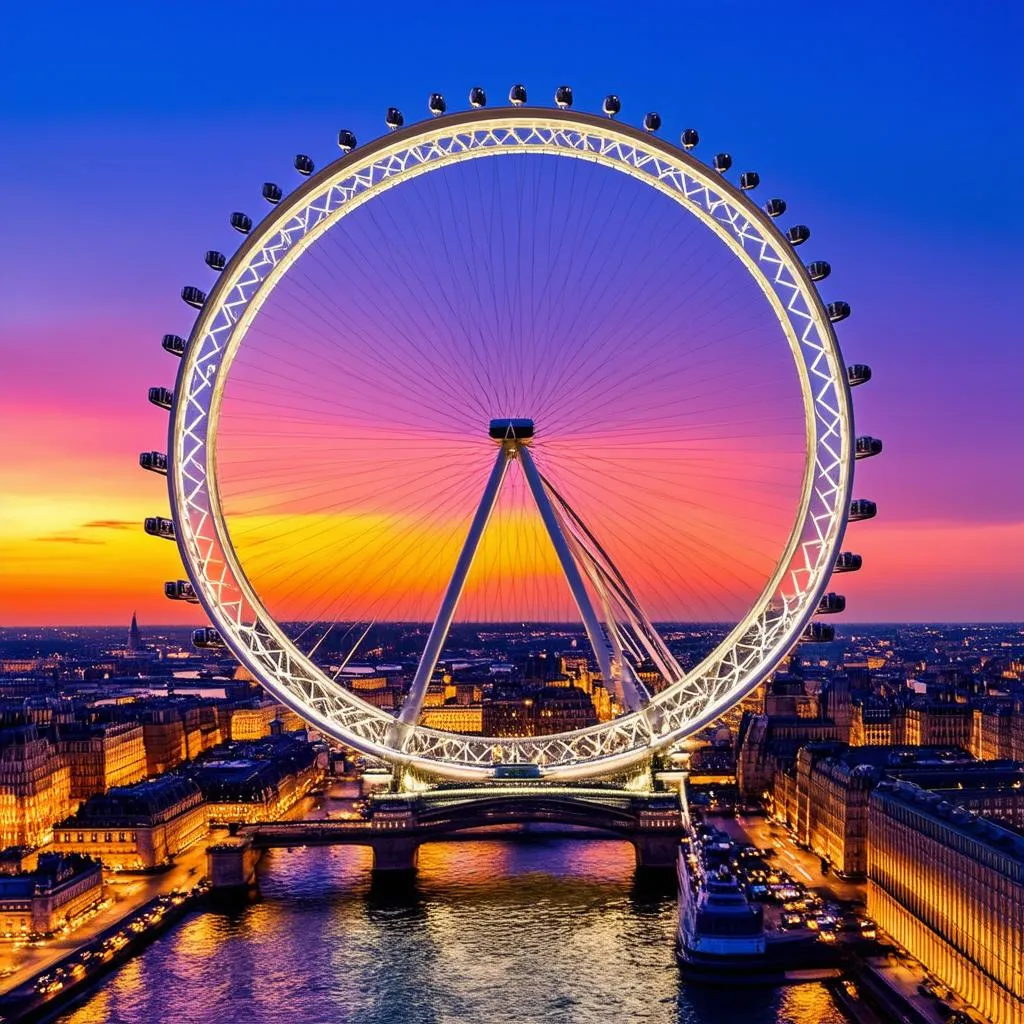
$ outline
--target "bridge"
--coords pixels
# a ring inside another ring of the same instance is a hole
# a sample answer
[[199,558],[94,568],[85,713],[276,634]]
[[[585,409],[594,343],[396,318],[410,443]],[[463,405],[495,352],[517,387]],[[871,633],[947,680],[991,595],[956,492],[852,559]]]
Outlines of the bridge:
[[372,850],[374,873],[414,872],[419,848],[425,842],[449,840],[497,827],[540,823],[565,827],[574,838],[618,838],[632,843],[638,870],[674,869],[677,846],[685,831],[678,797],[672,793],[636,793],[614,788],[514,784],[501,786],[432,789],[422,794],[384,795],[372,799],[365,819],[330,818],[256,823],[241,827],[237,833],[208,849],[208,873],[215,887],[249,886],[254,881],[256,864],[264,849],[346,845],[366,846]]

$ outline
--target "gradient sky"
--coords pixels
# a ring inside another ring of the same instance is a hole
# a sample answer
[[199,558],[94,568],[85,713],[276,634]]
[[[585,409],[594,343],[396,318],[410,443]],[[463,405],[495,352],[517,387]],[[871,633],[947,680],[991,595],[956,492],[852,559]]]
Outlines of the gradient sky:
[[307,151],[321,164],[335,155],[336,129],[350,126],[363,141],[380,133],[388,104],[418,119],[430,91],[442,91],[457,108],[471,85],[483,84],[495,102],[518,80],[545,104],[558,83],[573,84],[579,108],[597,110],[606,91],[621,95],[624,119],[637,124],[648,109],[660,110],[669,138],[690,124],[702,130],[701,156],[725,149],[790,204],[790,218],[812,227],[808,256],[833,263],[827,296],[849,300],[855,312],[839,333],[846,360],[871,363],[876,380],[856,393],[858,430],[884,438],[886,455],[858,468],[856,493],[879,502],[879,519],[850,527],[846,547],[865,555],[864,572],[840,581],[851,602],[847,621],[1024,619],[1024,483],[1019,240],[1024,222],[1015,197],[1024,148],[1019,129],[1024,102],[1019,56],[1024,17],[1016,3],[724,4],[643,8],[620,4],[388,4],[378,16],[341,4],[39,4],[6,9],[0,48],[0,182],[6,232],[0,290],[2,489],[0,500],[0,625],[125,622],[135,608],[143,622],[193,621],[196,612],[164,601],[159,584],[179,574],[174,546],[143,536],[141,517],[167,511],[160,480],[136,468],[139,450],[165,447],[165,416],[144,401],[147,385],[170,382],[176,366],[158,347],[163,332],[187,333],[192,318],[177,296],[183,283],[208,283],[202,252],[234,246],[226,216],[234,208],[260,213],[259,184],[266,179],[293,186],[292,154]]

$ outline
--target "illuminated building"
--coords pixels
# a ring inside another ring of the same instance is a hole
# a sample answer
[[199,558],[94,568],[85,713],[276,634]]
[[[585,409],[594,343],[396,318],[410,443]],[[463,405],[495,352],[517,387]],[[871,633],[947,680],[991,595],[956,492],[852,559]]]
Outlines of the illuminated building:
[[943,797],[907,783],[882,782],[870,799],[868,912],[889,935],[949,987],[996,1024],[1017,1024],[1024,1016],[1024,838],[952,804]]
[[44,664],[43,658],[0,658],[0,676],[7,676],[32,675],[40,671]]
[[439,730],[463,733],[481,734],[483,730],[483,708],[481,704],[471,705],[462,705],[455,703],[446,704],[439,707],[429,707],[425,701],[420,721],[425,726]]
[[590,698],[583,690],[575,686],[566,684],[549,684],[541,689],[535,696],[533,707],[535,725],[533,735],[545,735],[585,728],[597,724],[598,718]]
[[910,705],[906,711],[903,744],[914,746],[958,746],[966,750],[970,748],[973,719],[972,709],[964,704],[930,702]]
[[102,869],[99,863],[86,857],[51,853],[39,855],[36,869],[31,871],[0,875],[0,931],[4,938],[51,934],[69,924],[100,902],[103,897]]
[[0,730],[0,849],[9,846],[37,846],[47,841],[53,824],[66,816],[71,811],[71,785],[69,768],[49,740],[40,735],[35,724],[21,723]]
[[1012,759],[1016,761],[1024,761],[1024,702],[1018,700],[1014,705],[1014,713],[1011,720],[1011,739]]
[[860,878],[866,874],[868,865],[867,835],[868,831],[868,800],[880,774],[878,769],[866,764],[851,765],[826,757],[810,774],[808,842],[812,850],[829,863],[841,876]]
[[95,724],[76,724],[59,726],[58,748],[71,770],[71,800],[84,800],[97,793],[105,793],[110,787],[129,785],[146,777],[147,765],[142,724],[126,721]]
[[182,774],[196,783],[205,798],[207,820],[213,825],[275,820],[288,810],[319,781],[323,771],[315,751],[306,741],[287,736],[280,736],[253,742],[225,745],[184,769]]
[[194,782],[181,777],[169,776],[131,786],[113,788],[106,794],[92,797],[81,806],[76,814],[63,822],[54,831],[54,847],[56,851],[80,853],[100,859],[106,867],[131,870],[149,869],[168,863],[171,857],[192,845],[208,833],[207,812],[200,789]]
[[773,794],[773,816],[789,825],[801,841],[845,877],[864,877],[868,862],[868,799],[876,784],[884,778],[911,781],[958,806],[1016,824],[1024,824],[1024,772],[1011,762],[977,762],[955,748],[868,747],[850,748],[836,744],[810,744],[799,751],[793,769],[777,773]]
[[771,794],[778,775],[793,765],[798,750],[807,743],[839,741],[836,723],[827,717],[803,718],[792,716],[744,715],[739,727],[737,765],[737,782],[742,796],[748,800],[759,800]]
[[518,698],[514,699],[484,699],[482,706],[482,733],[487,736],[504,737],[527,736],[535,735],[535,722],[533,706],[533,700],[529,698]]
[[1007,700],[985,700],[977,703],[973,708],[971,743],[970,749],[976,758],[983,760],[1013,759],[1013,704]]
[[394,710],[400,707],[402,702],[402,692],[399,686],[395,685],[385,676],[352,675],[343,680],[345,686],[357,694],[363,700],[378,708],[388,710]]
[[276,703],[269,702],[250,707],[230,709],[230,740],[235,741],[256,740],[270,735],[271,731],[270,724],[278,715],[280,708]]
[[851,710],[850,735],[850,746],[889,746],[899,744],[902,740],[904,731],[903,710],[885,701],[855,703]]
[[185,727],[181,712],[177,707],[161,707],[144,711],[142,715],[143,739],[146,758],[146,767],[147,775],[160,775],[186,760]]

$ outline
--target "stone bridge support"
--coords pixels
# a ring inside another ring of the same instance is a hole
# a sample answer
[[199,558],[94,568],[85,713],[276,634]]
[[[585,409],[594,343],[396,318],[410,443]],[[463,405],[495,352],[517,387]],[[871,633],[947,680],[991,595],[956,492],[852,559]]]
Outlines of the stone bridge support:
[[418,850],[422,839],[401,835],[384,835],[371,839],[369,843],[373,853],[372,868],[374,875],[400,873],[412,874],[416,869],[418,861]]
[[207,848],[207,875],[214,890],[243,890],[253,887],[256,881],[256,866],[262,852],[253,848],[251,837],[245,836],[228,838]]
[[635,853],[637,870],[651,870],[662,871],[675,870],[680,839],[678,834],[641,833],[632,838]]

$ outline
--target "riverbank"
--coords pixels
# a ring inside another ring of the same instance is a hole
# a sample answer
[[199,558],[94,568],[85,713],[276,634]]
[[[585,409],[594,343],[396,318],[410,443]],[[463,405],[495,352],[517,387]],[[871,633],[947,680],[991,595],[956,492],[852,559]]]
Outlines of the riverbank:
[[101,979],[141,951],[202,901],[210,890],[204,879],[192,888],[158,896],[131,913],[0,997],[0,1020],[17,1024],[49,1020],[57,1013],[89,993]]

